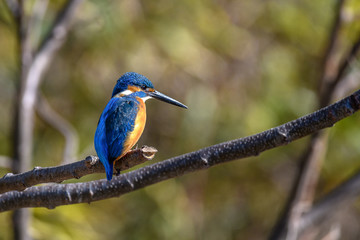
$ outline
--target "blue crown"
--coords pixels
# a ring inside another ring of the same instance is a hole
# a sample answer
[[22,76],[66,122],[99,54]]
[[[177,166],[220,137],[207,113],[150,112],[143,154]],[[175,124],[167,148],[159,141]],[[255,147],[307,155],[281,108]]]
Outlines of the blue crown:
[[150,80],[148,79],[144,76],[135,72],[128,72],[124,74],[118,79],[116,84],[113,90],[112,97],[113,97],[117,94],[128,89],[128,86],[135,86],[143,89],[150,88],[154,88],[154,87]]

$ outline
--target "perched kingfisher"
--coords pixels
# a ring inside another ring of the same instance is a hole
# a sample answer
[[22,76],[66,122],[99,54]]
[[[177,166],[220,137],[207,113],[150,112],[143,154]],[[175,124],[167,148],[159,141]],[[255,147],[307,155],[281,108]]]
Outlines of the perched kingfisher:
[[114,162],[118,160],[126,154],[138,141],[144,129],[146,121],[146,110],[145,101],[151,98],[155,98],[160,100],[183,108],[187,108],[187,106],[155,90],[153,84],[143,75],[133,72],[127,72],[118,79],[113,91],[112,96],[102,113],[99,120],[94,139],[95,149],[101,162],[105,168],[107,180],[112,180]]

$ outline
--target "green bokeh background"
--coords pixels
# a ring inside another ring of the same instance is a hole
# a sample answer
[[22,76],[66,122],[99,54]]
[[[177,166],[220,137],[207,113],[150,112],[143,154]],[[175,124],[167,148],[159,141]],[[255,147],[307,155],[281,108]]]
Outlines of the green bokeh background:
[[[190,109],[185,110],[154,100],[147,102],[148,117],[146,129],[138,144],[155,146],[159,151],[152,163],[221,142],[254,134],[302,116],[317,109],[317,90],[323,54],[326,47],[334,14],[335,1],[321,0],[224,0],[144,1],[134,0],[112,1],[94,1],[84,1],[76,13],[74,24],[67,41],[56,57],[45,77],[41,89],[55,110],[76,128],[80,142],[78,160],[95,153],[93,139],[98,119],[110,96],[117,78],[126,71],[136,71],[148,77],[158,90],[186,104]],[[34,209],[30,233],[36,239],[252,239],[263,239],[268,236],[288,196],[296,172],[297,162],[310,139],[306,138],[264,153],[259,156],[232,162],[156,184],[121,197],[92,203],[58,207],[52,210],[41,208]],[[329,147],[317,191],[319,197],[352,174],[360,165],[360,130],[359,125],[360,115],[357,114],[336,124],[330,131]],[[0,155],[11,155],[11,129],[16,82],[18,73],[15,26],[2,0],[0,1]],[[38,117],[35,130],[34,166],[55,166],[61,163],[64,144],[63,137]],[[360,2],[355,0],[348,0],[343,12],[345,21],[341,31],[336,53],[340,59],[360,32]],[[64,1],[50,1],[43,23],[34,36],[45,34]],[[1,213],[0,218],[0,239],[8,239],[12,237],[10,213]],[[81,178],[77,182],[105,178],[104,173]],[[27,13],[31,12],[33,1],[26,1]],[[359,210],[356,206],[353,214],[359,222]],[[1,176],[7,173],[8,169],[0,169]],[[351,66],[352,71],[358,67],[356,63]]]

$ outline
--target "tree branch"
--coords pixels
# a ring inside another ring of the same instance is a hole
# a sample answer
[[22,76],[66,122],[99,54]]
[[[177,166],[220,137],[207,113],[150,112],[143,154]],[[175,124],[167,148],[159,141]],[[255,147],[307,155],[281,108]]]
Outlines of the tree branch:
[[4,193],[0,195],[0,211],[6,211],[19,208],[30,207],[40,207],[55,208],[55,206],[79,203],[88,203],[121,195],[153,184],[161,181],[180,176],[186,173],[208,168],[215,165],[237,159],[258,155],[262,152],[280,146],[285,145],[293,141],[313,133],[321,129],[333,126],[337,122],[353,114],[360,109],[360,89],[351,95],[327,107],[308,115],[255,135],[227,142],[222,143],[176,157],[138,169],[134,171],[115,177],[110,181],[104,179],[82,183],[64,184],[56,184],[31,187],[22,192],[14,191]]
[[[104,173],[104,167],[97,157],[89,156],[84,160],[69,164],[55,167],[35,167],[33,170],[19,174],[8,173],[4,177],[0,179],[0,193],[16,190],[23,190],[31,186],[38,184],[51,182],[55,182],[59,183],[65,180],[76,178],[80,178],[86,175],[94,173]],[[143,146],[142,148],[133,150],[126,155],[120,160],[115,163],[115,168],[123,171],[152,159],[157,151],[154,147]]]

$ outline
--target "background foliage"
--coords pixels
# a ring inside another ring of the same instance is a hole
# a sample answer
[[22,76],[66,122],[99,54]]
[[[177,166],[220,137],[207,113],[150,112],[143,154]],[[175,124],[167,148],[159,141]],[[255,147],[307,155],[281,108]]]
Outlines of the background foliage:
[[[53,107],[76,128],[80,142],[77,160],[94,153],[93,138],[98,119],[110,96],[116,79],[126,71],[136,71],[148,77],[158,90],[183,102],[190,108],[186,111],[154,100],[147,102],[148,114],[147,126],[139,143],[156,147],[159,151],[154,161],[159,161],[210,145],[256,133],[309,113],[317,108],[317,87],[321,64],[334,14],[335,1],[257,0],[141,1],[137,0],[109,1],[93,1],[84,2],[78,10],[69,38],[46,75],[42,91]],[[258,157],[230,163],[161,183],[118,198],[94,203],[60,207],[53,210],[35,208],[31,234],[36,239],[158,239],[263,239],[268,236],[288,196],[297,166],[297,161],[309,138],[265,153]],[[16,34],[14,24],[3,2],[0,2],[0,135],[0,155],[11,155],[11,129],[17,69]],[[329,146],[318,192],[325,193],[351,174],[358,167],[360,130],[358,126],[359,114],[332,127]],[[60,134],[38,118],[35,133],[34,166],[53,166],[61,163],[64,140]],[[344,12],[344,23],[337,51],[339,58],[352,43],[360,29],[360,3],[355,0],[348,0]],[[44,35],[63,1],[49,1],[47,12],[38,34]],[[10,238],[10,213],[0,214],[0,239]],[[358,225],[360,221],[359,207],[355,206],[350,215],[353,224]],[[102,174],[84,177],[78,181],[105,178]],[[3,176],[9,170],[2,168],[0,172]],[[27,9],[31,9],[32,1],[27,1]]]

